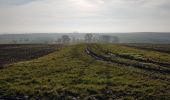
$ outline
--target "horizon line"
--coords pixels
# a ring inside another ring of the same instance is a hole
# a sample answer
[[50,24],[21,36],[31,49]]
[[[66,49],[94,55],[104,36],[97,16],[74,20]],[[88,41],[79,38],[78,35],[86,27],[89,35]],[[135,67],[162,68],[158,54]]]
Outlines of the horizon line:
[[130,33],[170,33],[170,32],[16,32],[12,33],[8,32],[3,32],[5,33],[0,33],[0,35],[11,34],[89,34],[87,33],[96,34],[117,34]]

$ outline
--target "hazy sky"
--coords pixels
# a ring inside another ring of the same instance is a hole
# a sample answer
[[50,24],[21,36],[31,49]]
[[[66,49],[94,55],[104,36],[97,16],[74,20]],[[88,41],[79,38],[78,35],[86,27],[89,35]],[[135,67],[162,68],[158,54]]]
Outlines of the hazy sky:
[[6,32],[8,33],[13,32],[11,33],[28,32],[26,33],[33,32],[72,32],[76,31],[81,32],[138,32],[144,32],[148,31],[157,32],[170,32],[170,0],[0,0],[0,33]]

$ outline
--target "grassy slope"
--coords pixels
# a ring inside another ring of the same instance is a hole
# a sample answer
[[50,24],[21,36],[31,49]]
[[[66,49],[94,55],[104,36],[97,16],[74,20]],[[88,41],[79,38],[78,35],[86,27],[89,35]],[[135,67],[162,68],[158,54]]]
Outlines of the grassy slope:
[[[119,64],[114,64],[102,61],[98,61],[93,58],[85,53],[86,45],[75,45],[77,46],[72,46],[65,48],[58,52],[55,52],[48,55],[32,61],[22,62],[10,65],[7,69],[0,70],[0,95],[5,97],[6,96],[19,96],[22,98],[25,96],[36,99],[37,98],[68,98],[66,99],[73,98],[88,98],[95,99],[91,97],[94,97],[100,99],[106,99],[110,98],[115,99],[126,99],[124,98],[134,99],[138,98],[139,99],[145,98],[146,99],[166,99],[170,98],[170,83],[165,80],[155,79],[145,74],[139,69],[131,67],[124,66]],[[99,45],[112,52],[119,53],[127,53],[132,55],[136,57],[140,56],[141,59],[151,58],[154,60],[160,60],[158,61],[168,62],[170,58],[170,54],[141,50],[122,46],[114,45]],[[101,52],[94,48],[96,47],[92,48],[99,53]],[[169,77],[169,73],[163,76]]]

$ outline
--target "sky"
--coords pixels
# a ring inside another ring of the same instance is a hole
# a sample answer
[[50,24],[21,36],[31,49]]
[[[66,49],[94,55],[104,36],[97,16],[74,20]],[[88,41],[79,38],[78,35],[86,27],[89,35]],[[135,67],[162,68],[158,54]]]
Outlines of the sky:
[[0,33],[42,33],[77,32],[170,32],[170,0],[0,0]]

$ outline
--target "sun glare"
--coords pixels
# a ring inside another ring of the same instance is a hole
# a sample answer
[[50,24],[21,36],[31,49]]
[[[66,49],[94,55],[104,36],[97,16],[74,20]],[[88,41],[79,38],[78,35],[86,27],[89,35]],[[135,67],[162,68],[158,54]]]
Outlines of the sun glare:
[[72,0],[73,2],[77,7],[78,9],[79,7],[79,11],[80,10],[90,11],[88,10],[92,11],[97,10],[97,7],[104,3],[104,1],[102,0]]

